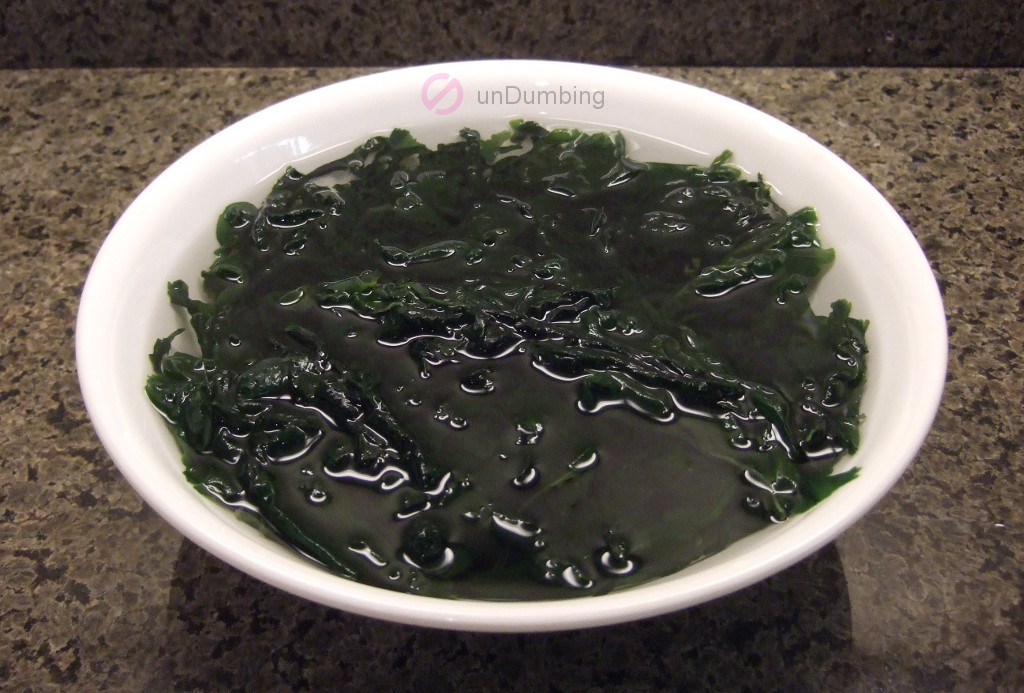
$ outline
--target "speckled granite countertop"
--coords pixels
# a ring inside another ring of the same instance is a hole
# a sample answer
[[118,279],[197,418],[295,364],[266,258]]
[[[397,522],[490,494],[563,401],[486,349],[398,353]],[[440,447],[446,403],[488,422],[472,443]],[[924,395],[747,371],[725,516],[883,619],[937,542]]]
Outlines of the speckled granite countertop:
[[281,98],[363,72],[355,70],[0,71],[0,447],[0,680],[6,690],[455,690],[631,690],[870,691],[1024,690],[1024,433],[1022,429],[1024,285],[1020,278],[1024,247],[1024,74],[1020,70],[862,69],[657,69],[738,98],[796,125],[837,152],[880,188],[914,229],[940,280],[950,321],[951,357],[947,392],[933,431],[912,468],[874,511],[821,552],[763,583],[697,608],[642,622],[587,631],[539,635],[485,635],[438,632],[383,623],[327,609],[272,589],[226,566],[186,541],[146,507],[113,467],[87,422],[74,371],[73,337],[77,299],[92,257],[121,211],[151,178],[183,152],[232,121]]

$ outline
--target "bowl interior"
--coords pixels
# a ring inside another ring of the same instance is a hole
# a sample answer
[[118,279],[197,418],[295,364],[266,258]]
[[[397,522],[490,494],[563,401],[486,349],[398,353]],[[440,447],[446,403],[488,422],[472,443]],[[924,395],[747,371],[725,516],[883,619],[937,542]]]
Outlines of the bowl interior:
[[[89,412],[101,439],[126,478],[159,513],[190,539],[242,570],[301,596],[362,614],[422,625],[493,631],[550,630],[599,625],[657,614],[705,601],[777,572],[823,546],[873,506],[898,478],[919,447],[936,411],[945,373],[946,335],[941,302],[929,266],[909,230],[880,194],[841,160],[796,130],[749,107],[690,85],[622,70],[573,64],[518,61],[481,61],[395,70],[326,87],[271,107],[228,128],[185,155],[155,180],[124,213],[98,254],[82,297],[77,336],[79,375]],[[808,512],[780,525],[772,526],[675,575],[611,595],[534,604],[438,600],[384,591],[334,577],[235,519],[230,513],[202,498],[184,481],[177,445],[142,392],[154,340],[185,324],[166,302],[166,282],[180,278],[198,288],[200,271],[212,261],[214,220],[227,203],[241,199],[259,203],[287,164],[305,170],[345,154],[370,136],[403,126],[428,145],[454,138],[465,125],[489,135],[519,116],[534,119],[545,125],[624,131],[635,159],[707,163],[726,148],[734,152],[734,162],[754,177],[760,171],[775,189],[777,202],[790,211],[809,204],[819,212],[822,243],[837,250],[837,260],[813,300],[819,313],[835,298],[851,299],[855,316],[869,319],[869,378],[863,401],[862,449],[845,463],[861,467],[860,476]],[[446,114],[459,92],[453,87],[438,100],[428,87],[452,83],[458,79],[462,102]],[[550,93],[546,103],[524,103],[526,93]],[[562,92],[574,94],[566,104]]]

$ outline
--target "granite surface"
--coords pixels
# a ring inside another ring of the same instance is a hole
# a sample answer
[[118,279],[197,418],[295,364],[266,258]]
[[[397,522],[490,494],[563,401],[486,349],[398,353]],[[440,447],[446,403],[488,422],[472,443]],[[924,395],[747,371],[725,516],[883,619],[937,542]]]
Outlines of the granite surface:
[[78,296],[92,257],[122,210],[156,174],[183,152],[232,121],[283,97],[363,72],[355,69],[66,70],[0,72],[0,456],[0,686],[11,691],[369,690],[630,691],[698,690],[775,691],[1024,691],[1024,463],[1021,263],[1024,258],[1024,77],[1019,69],[660,69],[656,71],[731,95],[790,122],[830,147],[870,179],[902,213],[930,258],[946,300],[951,348],[947,391],[932,432],[911,468],[879,506],[834,543],[771,579],[697,608],[632,624],[545,635],[485,635],[434,631],[384,623],[318,606],[256,582],[190,544],[147,508],[117,472],[89,426],[74,372],[73,336]]
[[399,65],[485,57],[557,59],[622,65],[939,66],[1024,66],[1024,3],[1000,0],[833,1],[663,0],[452,0],[409,3],[296,0],[148,0],[77,0],[6,0],[0,4],[0,68],[64,67],[277,66]]

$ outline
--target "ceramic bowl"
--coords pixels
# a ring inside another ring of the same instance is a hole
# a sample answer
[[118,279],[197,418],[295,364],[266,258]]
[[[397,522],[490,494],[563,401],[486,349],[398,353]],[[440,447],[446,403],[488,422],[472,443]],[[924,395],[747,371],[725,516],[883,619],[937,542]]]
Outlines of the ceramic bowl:
[[[82,296],[77,325],[77,366],[87,407],[99,437],[122,473],[148,504],[189,539],[244,572],[296,595],[347,611],[408,624],[479,631],[546,631],[597,626],[647,617],[698,604],[762,580],[825,546],[876,504],[909,465],[931,425],[943,388],[947,354],[944,314],[934,278],[918,244],[898,214],[867,181],[830,151],[791,127],[755,109],[706,90],[656,76],[598,66],[536,61],[480,61],[405,68],[353,79],[297,96],[239,121],[188,152],[153,181],[124,212],[97,255]],[[869,319],[869,377],[863,400],[862,448],[841,467],[859,466],[859,476],[804,514],[765,529],[676,574],[609,595],[539,602],[511,602],[437,599],[379,589],[339,578],[258,532],[195,491],[185,480],[177,444],[143,391],[153,341],[181,325],[181,317],[167,304],[166,283],[179,277],[199,287],[199,272],[212,262],[214,220],[227,203],[241,199],[259,203],[287,164],[307,169],[341,155],[370,136],[403,126],[427,144],[453,139],[464,125],[493,133],[518,116],[546,125],[623,131],[632,144],[633,158],[707,164],[726,148],[735,153],[734,163],[753,176],[762,173],[773,187],[777,201],[790,211],[809,204],[818,210],[822,244],[836,249],[837,261],[814,296],[819,313],[838,297],[851,299],[855,316]]]

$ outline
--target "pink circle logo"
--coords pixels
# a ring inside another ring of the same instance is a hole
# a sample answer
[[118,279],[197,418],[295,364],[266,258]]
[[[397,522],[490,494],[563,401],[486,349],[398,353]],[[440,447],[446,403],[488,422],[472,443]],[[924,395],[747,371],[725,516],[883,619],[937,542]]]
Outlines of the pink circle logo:
[[[421,100],[424,106],[438,115],[446,115],[452,113],[459,108],[463,99],[463,89],[459,80],[453,77],[449,79],[449,75],[445,73],[436,73],[425,80],[421,89]],[[444,80],[439,88],[432,89],[435,83]],[[453,98],[446,98],[453,93]]]

